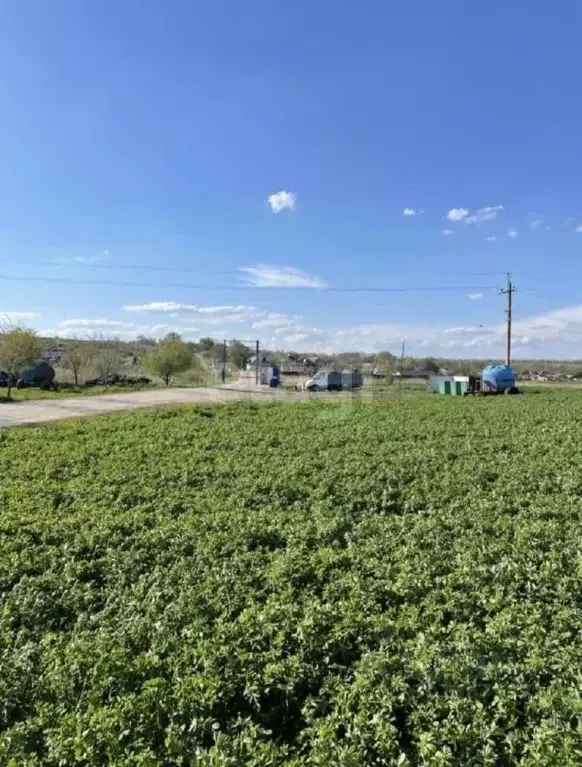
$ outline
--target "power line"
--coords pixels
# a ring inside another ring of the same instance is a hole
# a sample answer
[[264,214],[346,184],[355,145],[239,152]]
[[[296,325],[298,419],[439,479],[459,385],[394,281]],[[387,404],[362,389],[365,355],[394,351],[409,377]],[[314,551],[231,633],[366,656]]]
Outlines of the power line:
[[[139,264],[114,264],[102,262],[78,262],[30,260],[27,259],[23,260],[18,259],[17,265],[24,264],[22,265],[45,266],[67,268],[80,268],[116,270],[152,271],[159,272],[198,273],[204,270],[200,267],[180,267],[158,266]],[[14,261],[0,261],[0,264],[4,264],[14,266]],[[232,272],[218,271],[215,274],[232,274]]]
[[[202,267],[186,267],[158,266],[146,264],[124,264],[100,262],[49,261],[30,259],[18,259],[17,263],[13,260],[0,260],[0,263],[12,267],[16,265],[27,265],[47,267],[118,270],[152,271],[157,272],[196,273],[204,271]],[[440,272],[443,277],[482,277],[505,276],[505,272],[497,271],[488,271],[486,272]],[[240,276],[240,269],[225,271],[214,271],[214,273],[222,275],[229,274],[236,274]],[[401,279],[407,277],[404,275],[384,275],[383,279]]]
[[314,293],[370,293],[374,292],[389,293],[434,292],[465,291],[496,290],[496,286],[428,286],[398,287],[376,286],[352,287],[332,287],[314,288],[306,286],[294,286],[287,288],[282,286],[232,285],[219,285],[176,283],[152,283],[103,279],[90,280],[62,277],[26,276],[6,275],[0,274],[0,280],[23,282],[37,282],[80,285],[103,285],[125,287],[144,287],[161,289],[168,288],[176,288],[198,290],[225,291],[264,291],[268,289],[275,289],[279,291],[290,290],[308,290]]

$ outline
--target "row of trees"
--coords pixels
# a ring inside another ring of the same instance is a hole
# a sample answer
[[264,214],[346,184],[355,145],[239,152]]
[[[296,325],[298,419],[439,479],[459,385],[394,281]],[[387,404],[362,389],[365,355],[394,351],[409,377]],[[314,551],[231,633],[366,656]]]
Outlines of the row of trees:
[[[59,365],[71,373],[75,386],[79,385],[86,373],[90,370],[96,373],[99,378],[106,381],[119,372],[122,364],[122,358],[118,343],[114,341],[82,339],[73,339],[67,343]],[[8,398],[10,398],[13,384],[18,378],[22,369],[29,365],[37,363],[42,357],[43,345],[34,330],[22,326],[0,325],[0,370],[7,374]],[[177,374],[201,367],[200,360],[189,344],[183,342],[179,335],[171,333],[141,355],[141,363],[146,372],[163,380],[167,386]]]

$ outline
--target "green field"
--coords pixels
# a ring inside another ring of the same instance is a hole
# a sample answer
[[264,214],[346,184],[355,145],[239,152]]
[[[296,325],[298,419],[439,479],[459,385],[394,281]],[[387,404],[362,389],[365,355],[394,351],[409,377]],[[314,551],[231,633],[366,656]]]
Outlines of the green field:
[[0,432],[0,764],[7,767],[230,765],[442,766],[582,765],[582,394],[555,390],[507,398],[465,399],[414,394],[377,400],[176,408],[91,419],[57,426]]

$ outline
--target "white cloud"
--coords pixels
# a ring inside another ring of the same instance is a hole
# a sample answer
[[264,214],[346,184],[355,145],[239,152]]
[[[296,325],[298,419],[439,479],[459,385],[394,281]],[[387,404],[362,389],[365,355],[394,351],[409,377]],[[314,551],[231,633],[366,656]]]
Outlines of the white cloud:
[[171,301],[155,301],[146,304],[126,305],[122,307],[122,311],[146,313],[158,313],[169,314],[175,316],[193,314],[198,316],[201,321],[209,322],[215,318],[222,322],[224,317],[233,315],[250,317],[259,316],[264,313],[253,306],[238,305],[200,306],[193,304],[188,304]]
[[304,288],[323,289],[328,286],[321,278],[307,273],[293,267],[280,266],[260,264],[248,267],[242,267],[238,270],[247,275],[243,280],[245,284],[257,287],[286,288]]
[[455,233],[454,230],[448,229],[443,229],[441,232],[443,236],[447,236],[445,237],[451,236]]
[[252,328],[255,329],[276,328],[278,329],[282,327],[287,328],[291,326],[296,326],[303,318],[300,316],[296,316],[279,313],[270,313],[265,317],[254,322],[253,321]]
[[403,215],[406,216],[411,217],[419,215],[423,213],[423,211],[409,207],[408,207],[403,210]]
[[505,207],[502,205],[495,205],[481,208],[472,213],[466,208],[454,208],[448,211],[445,218],[454,223],[463,222],[468,225],[473,225],[480,227],[483,223],[494,220]]
[[125,329],[130,330],[136,327],[134,323],[129,323],[121,321],[102,318],[96,319],[86,319],[70,319],[59,322],[59,327],[64,328],[81,328],[86,329],[90,328],[113,329]]
[[579,233],[582,232],[582,225],[580,225],[575,228],[575,231]]
[[[89,334],[93,332],[130,340],[141,334],[159,339],[169,332],[176,332],[189,339],[196,339],[203,335],[210,335],[216,338],[259,338],[262,347],[273,349],[292,349],[308,352],[337,352],[349,350],[372,352],[387,349],[397,354],[403,337],[407,338],[407,349],[411,354],[496,359],[503,359],[505,340],[505,322],[486,325],[463,325],[451,326],[427,322],[415,325],[392,323],[363,323],[352,327],[324,328],[310,327],[300,316],[254,309],[260,316],[256,318],[244,317],[247,326],[235,327],[229,321],[212,326],[212,332],[189,323],[187,315],[177,322],[142,324],[109,317],[64,319],[54,329],[40,331],[44,335],[67,337]],[[582,304],[556,310],[514,321],[514,345],[517,353],[524,357],[555,358],[577,357],[582,339]],[[475,302],[483,297],[480,293],[474,293],[467,297]],[[220,313],[205,315],[213,320],[220,318]],[[197,313],[195,322],[202,316]],[[261,325],[254,328],[255,321]]]
[[303,342],[309,339],[310,337],[308,333],[296,333],[285,336],[284,341],[288,344],[295,344]]
[[489,242],[493,242],[497,240],[497,237],[495,236],[489,236],[484,239]]
[[469,293],[468,296],[469,299],[474,301],[483,299],[483,294],[478,292],[475,293]]
[[510,238],[517,238],[518,236],[518,230],[515,228],[511,227],[507,229],[507,236]]
[[454,222],[459,222],[464,220],[469,214],[469,210],[464,208],[454,208],[450,209],[446,215],[447,220]]
[[18,322],[21,320],[26,320],[35,318],[41,315],[38,312],[24,311],[0,310],[0,324],[4,321],[8,323],[13,323]]
[[91,337],[91,334],[100,334],[109,335],[125,340],[135,339],[139,335],[144,335],[149,337],[160,338],[170,332],[176,332],[185,337],[199,337],[201,329],[188,325],[184,326],[168,324],[158,324],[148,325],[103,318],[78,318],[60,321],[55,328],[42,330],[41,335],[66,338],[77,337]]
[[272,194],[268,198],[268,203],[270,206],[273,213],[277,214],[284,210],[295,210],[297,202],[297,197],[293,192],[282,190]]
[[493,206],[487,206],[478,210],[473,214],[463,218],[464,222],[469,225],[475,225],[479,228],[485,222],[494,220],[500,212],[504,209],[504,205],[497,205]]

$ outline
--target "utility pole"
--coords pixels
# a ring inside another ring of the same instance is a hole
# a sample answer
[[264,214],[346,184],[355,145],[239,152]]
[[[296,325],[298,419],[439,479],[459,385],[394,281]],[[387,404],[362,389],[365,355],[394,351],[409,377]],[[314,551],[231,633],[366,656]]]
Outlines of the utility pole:
[[513,284],[511,278],[511,274],[508,272],[506,277],[507,281],[507,285],[506,289],[502,290],[501,293],[507,295],[506,322],[506,365],[510,367],[511,361],[511,344],[512,322],[512,296],[516,289]]
[[226,380],[226,370],[227,348],[227,341],[224,339],[222,347],[222,363],[221,378],[223,385]]
[[402,376],[406,341],[405,337],[403,337],[402,342],[399,369],[400,375],[398,385],[400,391],[402,387]]
[[256,385],[260,384],[259,383],[260,356],[259,358],[260,349],[259,340],[257,340],[256,343],[256,349],[255,380]]

